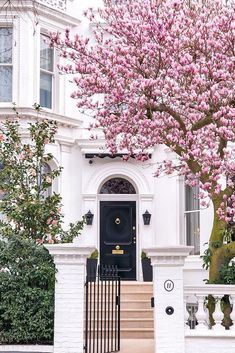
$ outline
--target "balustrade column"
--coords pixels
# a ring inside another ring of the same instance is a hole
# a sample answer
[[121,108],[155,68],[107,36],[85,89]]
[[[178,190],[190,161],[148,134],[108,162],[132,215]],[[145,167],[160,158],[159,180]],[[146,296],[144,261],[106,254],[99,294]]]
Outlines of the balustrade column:
[[196,295],[198,302],[198,310],[196,314],[196,318],[198,323],[199,324],[195,326],[196,331],[197,330],[208,330],[208,328],[206,322],[206,318],[207,316],[204,307],[205,295],[201,295],[197,294]]
[[234,325],[230,326],[230,330],[231,330],[235,331],[235,294],[234,294],[230,296],[232,300],[232,310],[230,314],[230,317],[233,322],[233,324]]
[[187,296],[184,296],[184,314],[185,328],[186,330],[191,328],[189,326],[188,323],[189,314],[187,310]]
[[215,310],[213,314],[213,319],[214,317],[215,324],[212,328],[213,330],[218,331],[223,331],[225,330],[224,326],[221,325],[224,315],[221,309],[221,300],[223,296],[224,295],[215,295]]

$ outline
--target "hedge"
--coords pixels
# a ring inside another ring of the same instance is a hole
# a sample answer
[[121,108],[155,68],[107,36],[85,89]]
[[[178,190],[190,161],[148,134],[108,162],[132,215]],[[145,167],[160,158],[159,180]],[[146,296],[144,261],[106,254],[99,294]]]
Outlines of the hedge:
[[15,236],[8,240],[0,240],[0,344],[52,344],[53,340],[54,297],[55,269],[52,259],[48,252],[42,245],[38,245],[33,241]]

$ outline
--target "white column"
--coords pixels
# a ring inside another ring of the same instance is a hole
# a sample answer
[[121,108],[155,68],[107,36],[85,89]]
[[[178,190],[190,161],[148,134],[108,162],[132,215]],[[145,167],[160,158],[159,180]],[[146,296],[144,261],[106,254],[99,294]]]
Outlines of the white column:
[[183,268],[185,259],[192,249],[192,247],[180,246],[161,246],[147,249],[143,249],[151,259],[153,270],[154,300],[155,304],[154,309],[154,327],[155,353],[185,353],[184,323],[184,310],[185,312],[183,293]]
[[86,259],[94,249],[94,247],[79,246],[75,244],[70,243],[68,244],[62,244],[46,245],[46,247],[50,253],[54,258],[54,262],[57,270],[55,288],[55,304],[54,339],[54,353],[83,353],[84,313],[84,293],[85,271]]

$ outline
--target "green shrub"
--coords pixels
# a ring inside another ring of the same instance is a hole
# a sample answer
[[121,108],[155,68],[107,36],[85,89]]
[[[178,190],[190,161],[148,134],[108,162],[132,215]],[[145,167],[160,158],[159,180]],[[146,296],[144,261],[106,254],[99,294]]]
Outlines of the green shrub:
[[46,249],[42,245],[38,245],[33,241],[15,236],[7,240],[0,240],[0,342],[3,343],[21,344],[26,343],[38,343],[45,344],[52,343],[53,339],[54,298],[55,268],[51,257]]
[[219,278],[218,283],[223,284],[235,284],[235,263],[233,262],[230,263],[226,265],[221,266],[219,273]]

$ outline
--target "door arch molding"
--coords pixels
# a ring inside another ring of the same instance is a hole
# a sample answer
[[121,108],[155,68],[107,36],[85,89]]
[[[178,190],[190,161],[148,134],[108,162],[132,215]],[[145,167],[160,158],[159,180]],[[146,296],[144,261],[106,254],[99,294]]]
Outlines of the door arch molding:
[[150,194],[150,189],[148,184],[147,179],[142,171],[133,164],[129,164],[122,162],[117,162],[115,163],[110,163],[104,166],[101,166],[100,170],[96,169],[89,179],[85,187],[85,190],[89,190],[89,194],[99,194],[99,191],[104,182],[111,178],[116,177],[120,177],[126,179],[132,183],[136,190],[136,194]]

